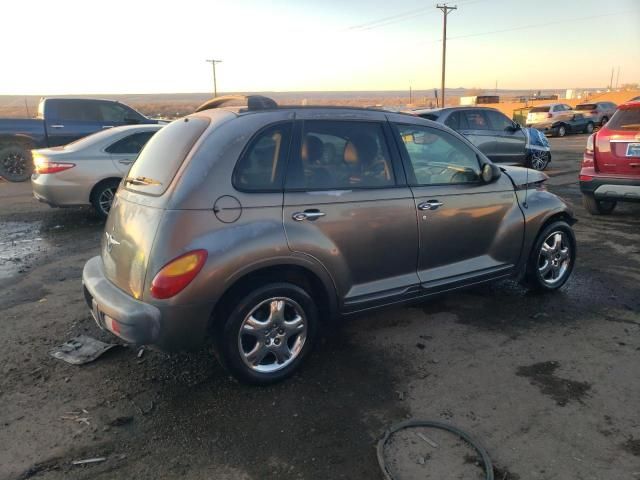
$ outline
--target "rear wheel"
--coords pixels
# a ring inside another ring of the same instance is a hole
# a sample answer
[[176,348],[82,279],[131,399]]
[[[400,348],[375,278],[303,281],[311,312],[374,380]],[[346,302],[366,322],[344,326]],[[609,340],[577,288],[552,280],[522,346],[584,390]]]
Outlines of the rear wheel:
[[547,291],[554,291],[563,286],[571,275],[575,261],[576,251],[576,245],[574,233],[570,226],[565,221],[557,221],[544,228],[539,235],[530,254],[527,267],[526,278],[528,285],[536,290]]
[[245,295],[230,311],[219,326],[216,335],[217,352],[223,364],[235,378],[244,382],[254,384],[267,384],[282,380],[290,376],[300,365],[305,357],[312,348],[317,333],[318,311],[314,301],[304,289],[289,283],[272,283],[259,288]]
[[558,137],[563,137],[567,134],[567,130],[565,126],[564,125],[561,125],[557,128],[556,132]]
[[592,134],[594,130],[594,125],[592,122],[588,122],[585,128],[585,133]]
[[98,214],[101,218],[106,219],[110,210],[120,181],[116,179],[110,179],[102,182],[95,186],[91,196],[91,203]]
[[21,182],[29,179],[32,172],[32,158],[30,150],[20,145],[10,145],[0,149],[0,176],[11,182]]
[[601,126],[604,126],[608,121],[609,120],[608,117],[604,116],[603,116],[601,120]]
[[590,214],[595,215],[607,215],[612,213],[616,206],[617,202],[613,200],[599,200],[595,199],[592,195],[583,194],[582,198],[582,202],[584,207]]

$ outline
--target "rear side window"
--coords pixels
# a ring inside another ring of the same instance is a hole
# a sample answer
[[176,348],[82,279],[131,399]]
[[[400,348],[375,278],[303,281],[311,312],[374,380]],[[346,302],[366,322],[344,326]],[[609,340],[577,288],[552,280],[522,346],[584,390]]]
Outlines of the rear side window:
[[341,121],[328,121],[305,121],[299,150],[294,152],[287,174],[287,189],[301,190],[331,190],[390,187],[395,185],[394,175],[382,125],[375,122]]
[[422,114],[418,116],[420,117],[429,120],[433,121],[437,121],[439,115],[431,113],[425,113],[427,114]]
[[634,108],[632,109],[620,109],[616,111],[606,125],[607,129],[613,130],[617,130],[640,131],[640,108]]
[[281,191],[282,187],[283,170],[288,153],[292,128],[292,124],[288,122],[271,126],[259,133],[251,142],[238,162],[234,172],[233,181],[234,187],[241,191],[254,191],[258,192]]
[[549,106],[537,106],[539,107],[535,107],[530,110],[530,113],[545,113],[549,112],[550,108]]
[[183,119],[177,120],[164,127],[156,134],[150,140],[143,149],[129,172],[129,178],[138,179],[136,183],[126,182],[127,189],[150,195],[159,195],[163,194],[193,146],[205,130],[209,124],[209,119],[200,117],[188,117]]
[[99,120],[100,116],[96,103],[90,102],[69,100],[54,102],[51,109],[51,118],[62,121],[88,121],[95,122]]
[[150,131],[146,132],[139,132],[122,138],[105,149],[106,152],[113,154],[138,154],[153,135],[154,135],[155,131]]

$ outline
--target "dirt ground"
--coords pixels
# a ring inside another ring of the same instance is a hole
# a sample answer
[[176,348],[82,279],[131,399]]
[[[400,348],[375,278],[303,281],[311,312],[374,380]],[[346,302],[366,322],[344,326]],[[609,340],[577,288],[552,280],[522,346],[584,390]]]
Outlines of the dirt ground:
[[[0,182],[0,420],[0,479],[51,479],[174,478],[236,480],[253,479],[382,479],[374,447],[387,427],[411,417],[449,422],[467,431],[484,445],[495,464],[496,480],[640,479],[640,205],[624,205],[609,217],[590,217],[581,206],[576,180],[585,135],[552,140],[554,158],[549,186],[573,205],[577,214],[578,261],[572,279],[562,291],[551,295],[535,295],[508,281],[450,294],[420,305],[386,310],[354,319],[321,343],[298,374],[289,381],[265,388],[246,387],[230,379],[207,351],[171,356],[148,350],[139,358],[134,348],[117,347],[87,366],[72,366],[49,357],[50,349],[81,333],[109,340],[95,325],[85,305],[81,288],[82,264],[97,253],[103,225],[86,209],[53,210],[32,200],[29,185]],[[446,449],[405,437],[386,450],[403,478],[483,478],[474,453],[454,444],[464,459],[450,457],[457,467],[446,470]],[[103,456],[103,461],[75,467],[72,461]]]

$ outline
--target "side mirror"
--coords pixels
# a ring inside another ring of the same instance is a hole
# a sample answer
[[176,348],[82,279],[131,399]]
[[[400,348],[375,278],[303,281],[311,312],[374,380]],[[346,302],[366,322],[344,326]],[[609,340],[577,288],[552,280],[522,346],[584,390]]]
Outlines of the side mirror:
[[494,182],[500,178],[502,173],[499,167],[493,164],[487,163],[482,166],[481,176],[484,183],[490,183]]

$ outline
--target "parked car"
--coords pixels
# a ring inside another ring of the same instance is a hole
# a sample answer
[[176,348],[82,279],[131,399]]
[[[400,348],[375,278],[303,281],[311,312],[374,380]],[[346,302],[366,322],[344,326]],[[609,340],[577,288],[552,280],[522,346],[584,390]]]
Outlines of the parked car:
[[531,147],[530,136],[528,132],[501,112],[493,108],[483,107],[451,107],[438,109],[420,109],[407,112],[414,115],[443,124],[462,134],[493,162],[528,166],[537,170],[544,170],[552,159],[548,142],[545,148],[536,149]]
[[610,214],[615,208],[618,202],[640,202],[640,101],[620,105],[607,124],[596,133],[592,134],[588,139],[579,177],[584,207],[593,215],[604,214]]
[[32,166],[31,149],[60,146],[101,130],[128,124],[158,124],[159,120],[149,119],[128,106],[116,101],[79,98],[44,98],[39,102],[37,119],[0,119],[0,175],[9,181],[26,181],[31,174]]
[[609,119],[616,112],[616,104],[609,102],[595,102],[591,103],[578,104],[573,110],[582,114],[596,125],[602,126],[606,124]]
[[562,103],[550,103],[552,104],[541,105],[533,107],[528,113],[527,116],[526,125],[529,126],[562,115],[572,110],[572,109],[569,105]]
[[640,101],[640,96],[636,96],[629,100],[629,102]]
[[64,146],[33,150],[34,172],[32,176],[32,185],[35,198],[54,207],[61,207],[85,205],[92,205],[99,215],[106,218],[119,183],[126,174],[140,151],[148,141],[163,125],[140,125],[116,127],[93,134]]
[[592,133],[595,126],[593,120],[580,113],[568,112],[566,113],[552,118],[545,121],[533,124],[532,127],[538,129],[546,135],[562,137],[570,133]]
[[544,188],[545,174],[519,167],[497,167],[464,137],[437,123],[409,115],[366,109],[318,107],[277,107],[274,101],[254,102],[250,96],[247,108],[225,108],[219,98],[200,107],[197,112],[166,126],[150,140],[120,186],[106,224],[100,255],[89,260],[83,270],[84,295],[98,325],[129,343],[154,345],[166,350],[196,347],[211,333],[218,356],[233,375],[246,382],[264,384],[290,376],[311,349],[320,328],[331,328],[330,320],[388,305],[424,299],[441,292],[507,277],[521,278],[542,291],[555,291],[568,280],[575,262],[574,216],[564,202]]

